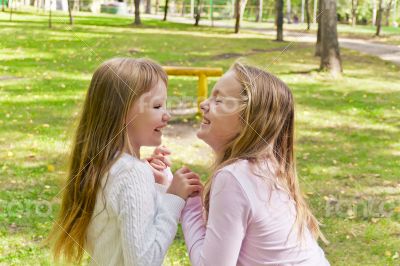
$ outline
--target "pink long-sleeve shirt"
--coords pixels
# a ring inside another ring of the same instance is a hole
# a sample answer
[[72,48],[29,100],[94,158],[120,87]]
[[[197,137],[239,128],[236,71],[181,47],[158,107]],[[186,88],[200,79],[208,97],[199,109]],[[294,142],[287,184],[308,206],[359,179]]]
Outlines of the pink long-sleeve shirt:
[[[201,199],[197,197],[189,199],[182,213],[181,219],[184,236],[192,265],[197,266],[201,265],[212,266],[249,265],[253,266],[262,265],[295,265],[320,266],[329,265],[322,250],[306,228],[302,243],[298,240],[295,222],[296,214],[295,206],[288,193],[278,186],[256,175],[251,171],[249,161],[241,160],[235,163],[223,168],[215,174],[211,189],[209,215],[207,225],[204,220]],[[272,173],[270,179],[274,178]]]

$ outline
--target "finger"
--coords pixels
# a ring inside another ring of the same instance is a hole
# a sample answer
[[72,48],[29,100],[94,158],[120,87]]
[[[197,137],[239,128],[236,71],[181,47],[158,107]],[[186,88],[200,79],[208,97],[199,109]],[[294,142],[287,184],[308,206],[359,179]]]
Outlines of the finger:
[[170,160],[166,157],[162,155],[153,155],[153,159],[157,159],[163,162],[165,165],[170,166],[171,166],[171,164]]
[[200,195],[200,192],[193,192],[193,193],[188,196],[190,197],[195,197]]
[[188,172],[190,173],[186,173],[184,174],[185,178],[190,179],[195,179],[200,180],[200,176],[197,174],[193,172]]
[[162,171],[166,168],[157,164],[151,163],[150,162],[151,167],[152,167],[157,170],[160,171]]
[[202,190],[202,186],[198,185],[192,185],[189,187],[189,190],[190,194],[191,194],[195,192],[201,192]]
[[175,172],[182,174],[190,173],[191,171],[188,167],[184,166],[182,167],[178,170]]
[[202,185],[201,181],[197,179],[189,179],[187,180],[188,184],[193,185]]
[[167,166],[164,162],[158,159],[153,159],[151,163],[154,163],[163,167],[164,168],[168,167]]
[[155,155],[160,155],[160,154],[165,156],[166,155],[170,155],[171,153],[171,152],[167,147],[163,146],[160,146],[156,148],[153,153]]

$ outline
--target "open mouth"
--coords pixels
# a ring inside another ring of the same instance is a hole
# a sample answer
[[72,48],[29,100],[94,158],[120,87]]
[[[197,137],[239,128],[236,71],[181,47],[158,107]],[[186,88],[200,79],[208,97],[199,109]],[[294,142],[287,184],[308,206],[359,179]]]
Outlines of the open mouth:
[[203,119],[201,123],[207,125],[209,125],[211,123],[210,120],[206,119],[208,118],[203,117]]
[[161,126],[163,127],[158,127],[153,130],[156,132],[162,132],[162,129],[166,126]]

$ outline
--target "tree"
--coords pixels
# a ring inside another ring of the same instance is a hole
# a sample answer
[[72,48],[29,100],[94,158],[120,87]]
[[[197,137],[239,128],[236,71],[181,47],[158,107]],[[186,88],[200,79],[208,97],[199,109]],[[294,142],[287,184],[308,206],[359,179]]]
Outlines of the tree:
[[385,10],[385,14],[386,20],[385,25],[388,26],[391,24],[389,23],[390,17],[390,13],[393,6],[393,0],[388,0],[390,1],[387,1],[386,9]]
[[287,7],[286,12],[287,10],[286,14],[287,18],[287,21],[290,25],[291,21],[291,0],[286,0],[287,2]]
[[276,40],[279,41],[283,41],[283,0],[276,0],[276,19],[277,35]]
[[373,7],[372,14],[372,25],[374,26],[376,25],[377,11],[376,4],[376,0],[372,0],[372,9]]
[[49,15],[49,28],[51,28],[52,27],[51,22],[51,7],[53,3],[51,0],[50,0],[50,4]]
[[309,2],[309,0],[305,0],[305,6],[306,16],[307,26],[307,30],[310,30],[310,26],[311,22],[310,17]]
[[258,0],[258,7],[257,11],[258,11],[256,15],[256,22],[262,22],[263,6],[263,0]]
[[13,7],[13,3],[14,5],[13,1],[10,5],[10,0],[9,1],[10,14],[9,21],[12,21]]
[[[322,2],[320,2],[324,0],[318,0],[318,10],[318,14],[315,18],[318,24],[317,35],[317,39],[315,52],[315,56],[321,56],[321,49],[322,51],[321,44],[321,18],[322,12],[321,8]],[[317,0],[315,0],[313,1],[317,1]]]
[[376,27],[376,34],[374,35],[378,36],[380,35],[382,19],[383,8],[382,7],[382,0],[379,0],[378,10],[377,14],[376,25],[377,29]]
[[72,10],[72,3],[70,2],[74,2],[72,0],[68,0],[67,3],[68,7],[69,19],[70,25],[73,25],[73,21]]
[[324,71],[328,71],[335,77],[341,74],[342,70],[341,60],[337,32],[337,21],[336,4],[336,0],[321,0],[321,8],[322,12],[321,17],[321,53],[320,70]]
[[393,17],[392,24],[394,27],[398,27],[397,18],[397,0],[394,0],[393,13]]
[[200,0],[197,0],[197,6],[195,12],[195,22],[194,26],[198,26],[199,24],[199,23],[201,16],[201,4]]
[[166,21],[167,19],[167,15],[169,3],[169,0],[166,0],[164,10],[164,16],[163,21]]
[[146,0],[146,4],[145,11],[146,14],[151,14],[151,0]]
[[134,0],[135,9],[134,20],[134,24],[137,25],[141,25],[140,12],[140,0]]
[[358,0],[352,0],[352,7],[351,11],[352,17],[352,26],[354,27],[356,24],[357,16]]
[[235,5],[235,12],[236,16],[235,25],[235,33],[239,33],[240,25],[240,19],[241,19],[240,17],[241,13],[240,4],[241,0],[236,0]]

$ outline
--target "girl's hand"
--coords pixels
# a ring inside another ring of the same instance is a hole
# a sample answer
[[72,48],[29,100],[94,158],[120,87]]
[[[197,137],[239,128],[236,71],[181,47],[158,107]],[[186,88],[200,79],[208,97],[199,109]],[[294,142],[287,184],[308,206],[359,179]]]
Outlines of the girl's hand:
[[147,164],[149,165],[153,173],[154,177],[156,183],[163,185],[168,185],[168,179],[165,173],[164,172],[164,167],[166,166],[160,166],[153,162],[149,161],[149,159],[146,159]]
[[155,149],[153,153],[150,157],[146,159],[148,163],[151,167],[154,175],[155,181],[157,183],[164,185],[168,185],[169,181],[167,176],[166,175],[165,171],[169,169],[166,168],[170,167],[171,163],[170,161],[166,156],[170,155],[172,153],[164,146],[160,146]]
[[155,149],[152,155],[151,154],[151,159],[152,159],[158,162],[159,164],[162,163],[167,167],[169,167],[171,166],[171,162],[168,158],[169,155],[171,155],[171,153],[169,149],[167,147],[163,146],[160,146],[156,148]]
[[173,194],[178,196],[186,200],[189,196],[193,196],[202,192],[203,186],[201,183],[199,175],[193,172],[187,167],[183,167],[175,173],[171,184],[167,190],[167,193]]

